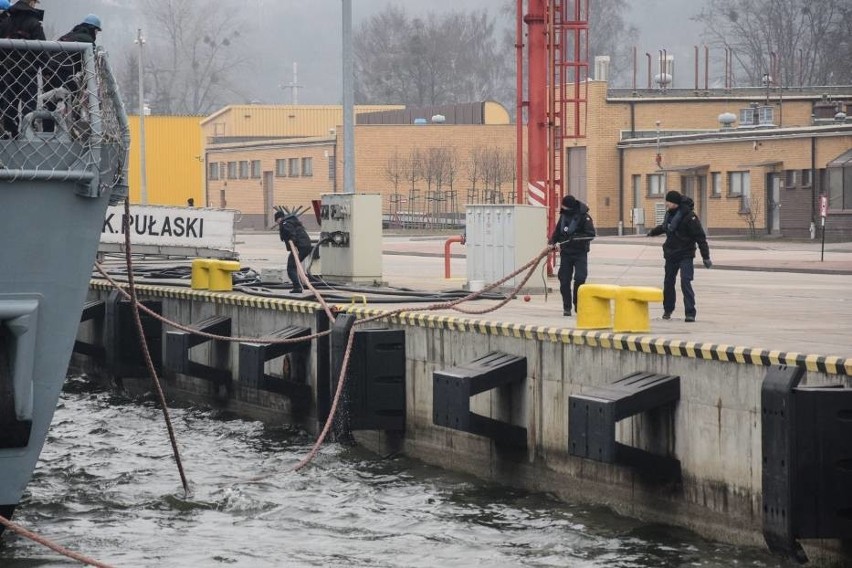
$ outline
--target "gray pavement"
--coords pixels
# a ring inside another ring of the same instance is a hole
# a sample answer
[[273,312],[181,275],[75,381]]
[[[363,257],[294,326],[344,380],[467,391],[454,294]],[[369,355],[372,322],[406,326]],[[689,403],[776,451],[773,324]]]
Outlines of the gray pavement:
[[[695,287],[698,306],[698,322],[685,324],[680,302],[671,321],[661,320],[662,305],[652,305],[652,336],[657,337],[819,355],[852,358],[852,243],[826,244],[824,260],[820,260],[820,243],[773,240],[710,239],[714,267],[708,271],[696,263]],[[444,245],[447,235],[437,237],[386,235],[383,244],[384,280],[391,286],[428,290],[460,289],[466,282],[466,266],[463,245],[451,245],[451,279],[444,278]],[[663,275],[662,238],[630,237],[601,237],[591,245],[589,282],[611,284],[661,287]],[[548,288],[550,293],[530,294],[530,301],[523,301],[524,292],[506,306],[485,315],[469,316],[455,312],[438,312],[465,318],[545,326],[574,328],[576,319],[562,316],[556,277],[547,277],[540,268],[529,285],[539,289]],[[282,267],[287,257],[276,233],[243,233],[238,236],[238,249],[242,264],[258,270],[267,267]],[[373,308],[397,309],[401,304],[387,305],[373,304]],[[473,306],[486,307],[494,302],[476,301]],[[424,310],[424,304],[412,304],[412,311]]]

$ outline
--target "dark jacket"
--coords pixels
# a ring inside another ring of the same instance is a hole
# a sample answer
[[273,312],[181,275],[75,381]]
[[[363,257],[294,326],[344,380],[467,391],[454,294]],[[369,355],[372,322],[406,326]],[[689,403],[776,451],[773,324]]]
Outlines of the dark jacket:
[[664,258],[668,260],[677,261],[687,258],[693,258],[698,247],[703,259],[710,259],[710,254],[705,233],[699,219],[694,211],[694,201],[688,197],[683,197],[682,201],[678,208],[667,211],[662,224],[650,230],[648,236],[656,236],[665,233],[666,239],[663,245]]
[[568,210],[561,207],[559,219],[549,240],[549,244],[561,243],[566,242],[561,247],[560,251],[561,255],[576,256],[588,253],[590,249],[590,242],[596,235],[594,225],[587,205],[578,201],[576,209]]
[[289,252],[289,241],[292,240],[295,244],[300,253],[305,254],[311,250],[312,244],[309,235],[304,227],[297,217],[291,216],[286,218],[279,225],[279,233],[281,241],[285,243]]
[[4,38],[17,39],[45,40],[46,39],[42,25],[42,21],[44,16],[44,10],[31,7],[24,0],[20,0],[8,9],[9,18],[5,19],[0,27],[0,37]]
[[77,42],[94,44],[96,40],[97,29],[89,24],[83,23],[76,25],[72,30],[59,38],[58,41],[69,42]]

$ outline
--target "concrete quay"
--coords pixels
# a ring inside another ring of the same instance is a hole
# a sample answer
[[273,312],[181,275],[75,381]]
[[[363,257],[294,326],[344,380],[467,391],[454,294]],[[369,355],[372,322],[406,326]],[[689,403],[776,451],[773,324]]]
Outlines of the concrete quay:
[[[662,305],[651,305],[652,337],[846,358],[852,358],[852,243],[826,244],[822,262],[819,242],[790,242],[778,240],[734,240],[709,240],[714,267],[707,271],[697,260],[694,284],[698,307],[697,323],[684,323],[682,303],[678,304],[673,320],[661,320]],[[444,279],[444,243],[449,236],[402,236],[386,235],[383,245],[384,279],[388,285],[421,290],[460,289],[467,281],[463,245],[451,244],[451,279]],[[600,237],[592,243],[588,283],[662,287],[663,278],[662,237]],[[523,302],[523,290],[519,298],[497,311],[484,315],[482,319],[539,326],[573,328],[577,319],[562,316],[556,276],[545,279],[550,294],[530,294],[530,302]],[[242,264],[256,269],[284,266],[286,253],[276,235],[269,233],[243,233],[238,236],[238,249]],[[529,284],[541,289],[544,276],[540,267]],[[477,301],[469,304],[480,308],[494,302]],[[443,315],[460,315],[454,312],[434,312]],[[423,304],[410,306],[416,311]]]
[[[768,371],[784,364],[806,369],[805,384],[810,387],[844,384],[846,389],[829,389],[833,400],[846,399],[852,385],[852,246],[827,245],[824,262],[819,261],[819,245],[805,243],[711,240],[712,269],[696,268],[698,322],[686,324],[680,307],[672,320],[663,321],[661,305],[652,306],[652,332],[643,336],[574,329],[575,318],[562,317],[557,281],[537,269],[533,286],[555,290],[524,301],[524,291],[499,310],[478,316],[449,311],[425,313],[423,303],[363,304],[358,293],[336,304],[341,310],[361,318],[405,307],[406,313],[366,325],[404,331],[404,430],[356,432],[357,441],[382,454],[399,451],[426,462],[510,486],[546,492],[571,501],[605,505],[631,517],[690,528],[709,538],[764,547],[764,470],[768,452],[762,438],[766,421],[762,387]],[[216,369],[217,384],[202,376],[166,370],[166,388],[172,397],[207,401],[241,415],[303,426],[311,432],[322,428],[320,399],[327,399],[332,377],[316,340],[307,361],[284,366],[313,395],[301,401],[243,380],[239,345],[218,341],[194,348],[187,358]],[[677,477],[661,483],[639,467],[579,457],[571,452],[572,399],[610,388],[613,383],[636,372],[678,377],[678,400],[617,422],[613,441],[661,456],[676,464]],[[215,316],[231,319],[233,337],[260,337],[289,326],[320,329],[319,306],[308,294],[271,297],[190,290],[184,285],[136,283],[140,300],[160,302],[164,317],[186,324]],[[526,373],[507,384],[451,403],[524,434],[524,449],[508,451],[497,437],[439,425],[434,414],[447,402],[435,395],[436,373],[464,365],[494,351],[525,360]],[[385,235],[383,280],[390,286],[429,291],[459,289],[466,282],[464,248],[453,244],[450,279],[444,278],[444,237]],[[589,282],[660,287],[662,278],[662,239],[606,237],[592,244]],[[287,255],[275,233],[242,233],[237,238],[242,267],[283,268]],[[826,539],[802,541],[816,566],[847,565],[852,559],[842,541]],[[91,343],[115,341],[114,333],[98,336],[98,325],[87,324],[81,338]],[[109,301],[112,287],[103,281],[93,282],[89,298]],[[82,368],[94,375],[104,370],[83,360]],[[826,436],[814,434],[807,444],[816,448]],[[849,423],[831,425],[845,439]],[[495,302],[479,300],[469,307],[489,307]],[[140,377],[139,389],[148,389],[149,379]],[[267,373],[282,367],[268,360]],[[223,397],[223,374],[230,385]]]

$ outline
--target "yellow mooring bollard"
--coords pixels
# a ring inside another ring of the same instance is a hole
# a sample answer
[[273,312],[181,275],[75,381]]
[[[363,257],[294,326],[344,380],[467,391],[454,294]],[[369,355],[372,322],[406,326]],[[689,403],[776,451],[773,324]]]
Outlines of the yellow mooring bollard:
[[625,333],[646,333],[650,331],[649,302],[663,302],[663,290],[655,287],[624,286],[618,291],[615,301],[614,332]]
[[195,290],[201,290],[208,289],[210,285],[210,268],[214,260],[198,258],[199,259],[193,259],[191,265],[191,288]]
[[578,294],[577,319],[577,329],[610,329],[613,325],[611,301],[616,298],[620,287],[616,285],[596,284],[584,284],[579,287]]
[[211,291],[231,291],[233,287],[232,273],[240,270],[240,263],[237,261],[230,261],[219,260],[214,261],[210,269],[210,285],[209,287]]

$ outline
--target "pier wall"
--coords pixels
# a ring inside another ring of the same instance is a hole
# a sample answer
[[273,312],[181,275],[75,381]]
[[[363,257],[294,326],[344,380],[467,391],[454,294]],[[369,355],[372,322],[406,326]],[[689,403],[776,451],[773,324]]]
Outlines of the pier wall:
[[[737,347],[658,339],[653,337],[507,324],[470,318],[409,313],[368,326],[405,330],[406,359],[406,433],[356,432],[356,440],[379,452],[402,451],[408,456],[495,482],[554,494],[564,499],[603,505],[636,518],[686,527],[708,537],[734,543],[762,546],[762,493],[761,384],[769,366],[787,364],[807,367],[807,385],[851,384],[852,361]],[[660,481],[653,471],[579,458],[569,454],[569,395],[586,393],[637,371],[680,376],[680,400],[672,406],[651,411],[618,422],[617,441],[678,459],[682,473],[678,479]],[[527,448],[510,448],[494,440],[433,424],[433,372],[463,364],[494,351],[527,358],[527,377],[521,382],[479,394],[472,399],[471,411],[527,429]],[[138,286],[139,300],[161,300],[165,318],[188,324],[212,315],[231,316],[234,336],[261,337],[288,325],[316,326],[317,303],[251,297],[234,293],[209,293],[169,287]],[[236,344],[218,348],[206,343],[193,351],[193,360],[229,367],[235,382],[228,395],[201,379],[166,374],[163,385],[171,395],[212,403],[249,417],[281,423],[295,422],[310,431],[318,431],[316,404],[296,410],[287,398],[239,385]],[[834,541],[809,542],[810,558],[852,558]],[[316,344],[305,369],[307,383],[317,385]],[[111,289],[106,284],[92,283],[89,299],[107,299]],[[363,318],[380,312],[367,307],[350,306],[344,310]],[[97,326],[82,324],[80,338],[96,342]],[[98,371],[89,358],[74,357],[79,369]],[[144,390],[149,379],[124,379],[125,386]]]

